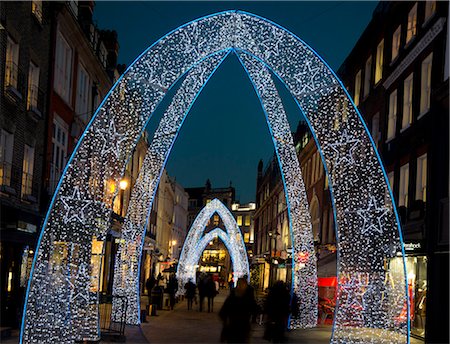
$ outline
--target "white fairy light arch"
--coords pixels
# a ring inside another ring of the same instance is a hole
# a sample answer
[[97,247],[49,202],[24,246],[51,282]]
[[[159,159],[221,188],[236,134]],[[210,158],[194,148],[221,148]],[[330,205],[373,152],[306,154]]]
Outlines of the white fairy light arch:
[[[191,279],[195,282],[196,272],[196,267],[202,253],[210,241],[216,237],[220,238],[227,248],[231,258],[234,274],[233,276],[235,281],[241,277],[250,276],[248,259],[245,246],[240,229],[233,216],[223,203],[217,199],[214,199],[202,209],[192,224],[183,246],[177,269],[177,277],[179,284],[179,294],[184,293],[184,285]],[[211,217],[217,213],[222,220],[226,231],[217,228],[205,234],[205,229]]]
[[[101,105],[79,142],[64,172],[43,225],[28,287],[21,334],[21,342],[48,342],[71,343],[77,340],[98,338],[96,277],[91,273],[92,238],[104,240],[108,227],[111,205],[131,152],[157,105],[179,78],[207,58],[232,51],[237,53],[253,82],[269,119],[279,112],[278,98],[272,88],[268,69],[284,83],[308,121],[327,170],[335,209],[336,234],[338,242],[338,296],[332,342],[355,343],[373,341],[375,337],[379,343],[403,343],[409,341],[409,312],[405,273],[391,274],[388,260],[403,251],[400,227],[385,173],[375,147],[362,119],[343,86],[332,71],[314,51],[289,31],[263,18],[239,11],[228,11],[199,19],[180,27],[155,43],[135,61],[117,83]],[[314,259],[308,232],[292,233],[294,274],[302,274],[302,268]],[[290,145],[289,138],[272,136],[278,151],[289,157]],[[284,176],[285,187],[300,190],[303,186],[301,175]],[[290,211],[303,207],[300,197],[289,198]],[[302,281],[304,287],[313,290],[315,277],[310,275]],[[279,154],[280,166],[284,162]]]

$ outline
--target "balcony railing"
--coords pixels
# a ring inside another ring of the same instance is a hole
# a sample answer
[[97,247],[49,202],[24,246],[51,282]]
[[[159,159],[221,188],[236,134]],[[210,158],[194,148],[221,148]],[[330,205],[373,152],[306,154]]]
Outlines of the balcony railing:
[[11,92],[16,97],[21,99],[25,89],[25,75],[20,69],[17,64],[11,61],[6,61],[5,68],[5,75],[4,82],[5,90]]
[[33,203],[37,202],[39,198],[40,185],[39,176],[24,172],[22,166],[17,165],[6,162],[0,162],[0,191],[11,196],[18,196],[21,200]]

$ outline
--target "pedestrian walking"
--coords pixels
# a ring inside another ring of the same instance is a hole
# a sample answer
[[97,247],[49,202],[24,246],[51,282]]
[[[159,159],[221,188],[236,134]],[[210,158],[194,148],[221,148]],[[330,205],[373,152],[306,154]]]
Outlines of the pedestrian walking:
[[156,280],[152,273],[152,275],[147,279],[146,283],[147,295],[149,296],[151,295],[151,291],[155,285],[156,284]]
[[267,319],[264,337],[265,339],[274,343],[281,343],[285,342],[285,330],[287,327],[290,310],[290,294],[286,285],[283,281],[277,281],[270,289],[266,300],[265,311],[267,315]]
[[169,294],[170,308],[172,311],[174,308],[174,307],[176,300],[175,296],[178,289],[178,282],[174,274],[172,274],[169,278],[168,284],[167,286],[167,290]]
[[217,293],[216,285],[211,276],[209,276],[206,282],[206,287],[205,285],[206,290],[206,294],[208,301],[208,313],[211,312],[213,312],[213,309],[214,299],[218,292]]
[[199,300],[199,311],[202,312],[203,310],[203,308],[204,300],[207,295],[207,291],[206,284],[207,282],[206,277],[201,275],[198,282]]
[[187,300],[187,304],[188,310],[191,310],[192,308],[194,298],[195,300],[196,292],[196,286],[193,282],[192,279],[188,279],[190,280],[186,283],[184,287],[186,291],[185,296]]
[[225,301],[219,313],[219,315],[223,323],[223,327],[221,335],[221,341],[229,343],[248,343],[251,326],[251,317],[256,307],[255,299],[249,291],[247,280],[243,278],[239,278],[236,288],[232,289],[229,295]]

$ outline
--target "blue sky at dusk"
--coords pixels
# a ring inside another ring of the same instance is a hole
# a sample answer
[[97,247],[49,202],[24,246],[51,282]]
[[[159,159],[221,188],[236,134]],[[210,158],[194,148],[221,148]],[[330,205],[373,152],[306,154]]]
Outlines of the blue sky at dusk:
[[[231,180],[236,189],[237,196],[241,203],[254,201],[255,195],[257,165],[260,158],[267,162],[273,153],[273,147],[261,107],[246,74],[235,57],[230,56],[215,73],[198,98],[190,112],[177,139],[168,162],[167,171],[184,187],[202,186],[209,177],[213,187],[226,187]],[[202,16],[225,10],[236,9],[244,10],[272,20],[296,34],[312,47],[328,62],[332,69],[337,70],[358,39],[371,18],[377,2],[363,1],[328,2],[324,1],[310,2],[303,1],[299,2],[217,2],[213,1],[185,2],[147,2],[97,1],[94,13],[94,17],[101,29],[113,29],[117,31],[120,47],[119,62],[128,65],[144,50],[155,41],[178,26]],[[293,132],[302,116],[286,90],[280,89]],[[164,102],[158,112],[161,114],[168,102]],[[149,125],[152,129],[157,125],[156,121],[151,121]]]

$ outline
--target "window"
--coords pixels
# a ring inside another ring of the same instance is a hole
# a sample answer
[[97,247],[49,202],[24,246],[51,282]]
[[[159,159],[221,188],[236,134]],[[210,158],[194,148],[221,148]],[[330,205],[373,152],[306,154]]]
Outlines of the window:
[[409,164],[406,164],[400,167],[400,175],[399,196],[399,206],[403,206],[408,207],[408,196],[409,176]]
[[393,193],[394,187],[394,171],[388,173],[388,179],[390,187]]
[[49,191],[52,192],[54,191],[59,180],[66,163],[67,156],[68,138],[68,126],[60,117],[55,114],[55,117],[53,122],[52,145],[52,161],[50,171],[50,180]]
[[250,217],[251,216],[247,215],[245,217],[245,226],[250,226],[251,222]]
[[30,110],[34,110],[38,109],[38,103],[39,81],[39,67],[37,66],[32,62],[30,62],[28,77],[28,82],[27,105],[27,109]]
[[12,38],[8,36],[7,39],[6,55],[5,72],[5,87],[9,86],[17,89],[18,73],[19,48],[19,46]]
[[34,147],[24,144],[24,151],[22,179],[22,197],[33,194],[32,193],[33,170],[34,166]]
[[213,217],[213,223],[215,226],[219,225],[219,215],[215,214]]
[[415,37],[417,29],[417,2],[410,11],[408,15],[407,33],[406,38],[406,44],[407,44]]
[[405,79],[404,83],[403,102],[402,130],[408,127],[412,122],[412,107],[413,85],[413,73],[412,73]]
[[376,113],[372,118],[372,129],[371,134],[377,148],[378,148],[380,138],[379,119],[380,116],[379,113]]
[[401,30],[401,24],[395,31],[393,35],[392,42],[392,50],[391,61],[394,61],[397,57],[399,53],[400,46]]
[[240,215],[238,216],[237,217],[237,225],[240,226],[242,225],[242,216]]
[[427,154],[425,154],[417,158],[417,171],[416,190],[416,194],[415,196],[416,200],[421,200],[426,203],[427,180]]
[[361,81],[361,70],[359,70],[355,77],[355,83],[354,98],[354,102],[357,107],[359,104],[360,99]]
[[245,243],[249,243],[250,241],[250,233],[246,232],[244,234],[244,241]]
[[371,78],[372,60],[372,56],[368,56],[370,57],[366,60],[365,66],[364,85],[364,97],[367,97],[369,93],[371,84]]
[[421,84],[420,107],[420,116],[428,112],[430,108],[431,88],[431,79],[432,61],[433,53],[431,53],[423,60],[421,67]]
[[32,0],[32,4],[31,2],[32,8],[32,12],[37,20],[40,22],[38,23],[42,23],[43,18],[42,5],[42,0]]
[[56,92],[68,103],[70,102],[71,85],[72,69],[72,49],[62,35],[58,30],[56,42],[55,73],[54,87]]
[[14,136],[13,134],[6,131],[2,129],[0,132],[0,185],[4,185],[9,186],[11,185],[11,173],[13,152]]
[[88,119],[87,115],[89,111],[90,98],[91,92],[91,82],[88,74],[86,70],[81,63],[79,64],[78,73],[77,92],[76,107],[76,111],[78,115],[83,115],[82,118]]
[[315,155],[316,165],[316,171],[315,180],[316,182],[319,178],[321,170],[320,161],[319,153],[316,151]]
[[426,1],[425,4],[425,16],[424,21],[426,22],[427,20],[431,18],[431,16],[435,13],[436,7],[436,1]]
[[395,137],[396,128],[397,112],[397,90],[394,90],[390,95],[389,100],[389,104],[388,123],[387,136],[387,140],[389,140]]
[[375,84],[376,84],[382,79],[383,67],[383,62],[384,44],[384,40],[381,40],[377,47],[376,56],[375,76]]
[[195,199],[190,199],[188,203],[189,208],[193,208],[197,207],[197,200]]

